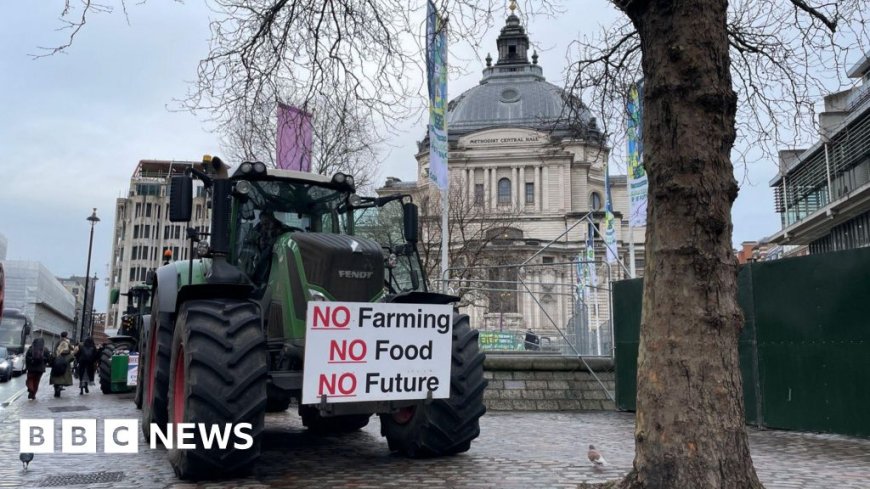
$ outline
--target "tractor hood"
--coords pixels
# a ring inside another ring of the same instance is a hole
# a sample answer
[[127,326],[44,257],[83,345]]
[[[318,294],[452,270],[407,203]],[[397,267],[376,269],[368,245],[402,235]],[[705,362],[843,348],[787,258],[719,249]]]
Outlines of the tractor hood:
[[297,232],[290,235],[290,239],[298,246],[306,280],[310,284],[326,291],[328,295],[338,301],[368,302],[384,288],[384,260],[381,246],[375,241],[360,237],[323,233],[307,233]]

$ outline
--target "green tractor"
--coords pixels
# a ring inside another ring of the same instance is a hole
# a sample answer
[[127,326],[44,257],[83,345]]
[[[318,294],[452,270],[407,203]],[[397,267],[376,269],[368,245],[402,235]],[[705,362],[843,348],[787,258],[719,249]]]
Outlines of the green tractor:
[[259,455],[266,412],[285,411],[295,398],[303,425],[313,432],[342,433],[365,427],[373,414],[377,414],[390,451],[413,457],[452,455],[467,451],[479,432],[479,419],[484,413],[483,354],[478,349],[478,332],[470,327],[468,317],[448,308],[444,368],[449,379],[449,397],[433,398],[431,386],[427,398],[357,402],[330,402],[325,395],[316,403],[302,403],[306,341],[308,304],[367,303],[382,307],[433,307],[454,304],[459,298],[428,291],[417,248],[418,212],[409,196],[363,197],[356,195],[352,176],[338,173],[332,177],[267,167],[261,162],[242,162],[231,175],[219,158],[205,157],[203,163],[170,180],[170,222],[189,222],[192,211],[193,179],[203,181],[211,213],[211,231],[207,241],[190,228],[187,233],[199,257],[164,265],[154,274],[152,310],[140,361],[143,429],[146,439],[161,439],[166,430],[185,422],[209,426],[250,425],[251,446],[229,444],[216,448],[196,437],[193,450],[167,445],[170,462],[180,479],[199,480],[239,475],[249,471]]
[[[146,284],[132,286],[127,295],[127,306],[121,321],[121,325],[116,336],[109,337],[100,356],[99,369],[99,378],[101,390],[104,394],[128,392],[136,388],[127,382],[130,355],[138,355],[140,342],[140,336],[144,330],[143,325],[150,323],[149,316],[150,308],[151,286]],[[141,399],[137,388],[136,404],[141,407]]]

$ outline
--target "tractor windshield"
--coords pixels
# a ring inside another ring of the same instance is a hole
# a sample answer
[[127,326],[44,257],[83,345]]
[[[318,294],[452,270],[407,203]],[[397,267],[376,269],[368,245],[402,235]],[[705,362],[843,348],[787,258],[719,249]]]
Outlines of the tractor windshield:
[[348,192],[336,190],[313,183],[287,180],[270,180],[266,181],[243,181],[250,186],[244,193],[236,192],[234,215],[235,239],[235,258],[250,277],[264,274],[256,270],[264,267],[265,259],[278,238],[288,232],[314,232],[339,233],[344,217],[338,208],[347,200]]
[[386,280],[390,293],[396,293],[426,290],[418,254],[413,247],[406,242],[403,230],[403,219],[404,215],[401,200],[394,200],[381,207],[369,207],[355,210],[353,217],[355,234],[371,239],[381,244],[386,256]]

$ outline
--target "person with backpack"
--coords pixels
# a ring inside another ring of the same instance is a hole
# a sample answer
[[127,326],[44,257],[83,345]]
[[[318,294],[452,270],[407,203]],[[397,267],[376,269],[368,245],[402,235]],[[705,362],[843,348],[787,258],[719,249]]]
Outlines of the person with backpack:
[[99,358],[97,354],[97,350],[94,342],[92,338],[88,336],[84,341],[75,351],[74,355],[77,361],[76,368],[77,377],[79,378],[80,391],[80,395],[89,392],[88,388],[88,384],[93,381],[97,362]]
[[27,373],[26,385],[28,392],[28,399],[34,400],[39,387],[39,384],[49,362],[51,354],[47,347],[45,347],[44,339],[40,337],[33,340],[33,342],[25,355],[25,362]]
[[64,386],[69,386],[73,385],[71,364],[74,358],[67,332],[62,332],[60,342],[55,349],[51,372],[50,382],[54,387],[54,397],[59,397]]

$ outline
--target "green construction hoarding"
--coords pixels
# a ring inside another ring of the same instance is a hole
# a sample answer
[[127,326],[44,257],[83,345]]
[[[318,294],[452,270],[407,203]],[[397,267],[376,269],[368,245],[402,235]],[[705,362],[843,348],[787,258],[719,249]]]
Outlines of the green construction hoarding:
[[[861,249],[748,264],[741,267],[738,274],[738,300],[745,316],[745,326],[738,341],[747,423],[771,428],[870,436],[870,416],[865,415],[870,409],[870,249]],[[641,315],[642,279],[615,282],[613,289],[614,333],[616,364],[616,402],[619,409],[633,411],[635,407],[637,361]]]

